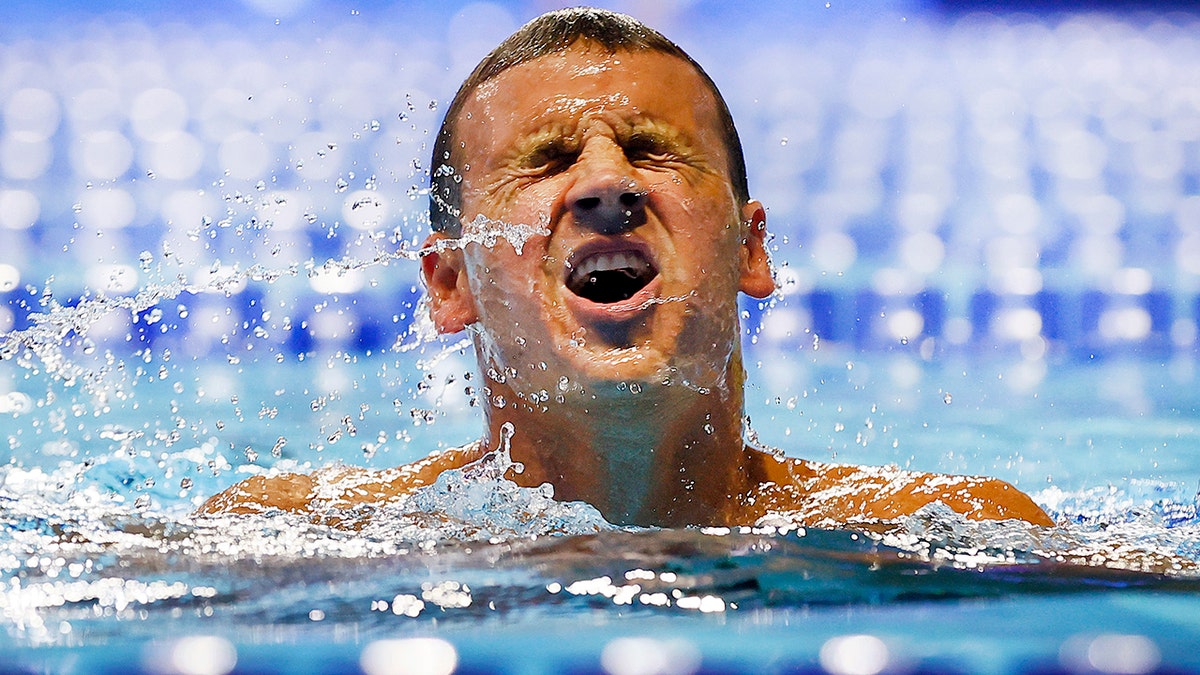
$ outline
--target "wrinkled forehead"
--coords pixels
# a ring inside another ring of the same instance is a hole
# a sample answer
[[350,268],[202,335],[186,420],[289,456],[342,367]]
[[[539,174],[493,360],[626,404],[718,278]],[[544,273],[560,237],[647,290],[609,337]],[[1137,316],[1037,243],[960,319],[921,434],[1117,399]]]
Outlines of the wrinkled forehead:
[[652,50],[610,52],[598,46],[578,45],[563,51],[541,56],[506,70],[481,84],[466,100],[455,127],[460,144],[456,149],[468,163],[481,154],[492,157],[525,135],[556,125],[566,135],[582,121],[598,117],[625,124],[648,123],[673,127],[692,142],[723,152],[722,129],[715,96],[692,65],[675,56]]

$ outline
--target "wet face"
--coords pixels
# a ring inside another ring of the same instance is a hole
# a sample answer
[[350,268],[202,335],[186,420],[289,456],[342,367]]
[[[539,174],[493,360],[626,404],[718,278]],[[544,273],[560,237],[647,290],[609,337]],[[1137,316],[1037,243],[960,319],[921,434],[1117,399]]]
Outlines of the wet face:
[[710,387],[726,369],[738,345],[736,296],[739,289],[760,297],[773,288],[763,246],[763,209],[757,202],[738,204],[731,189],[716,102],[693,67],[676,57],[652,51],[608,53],[598,48],[581,45],[509,69],[480,86],[464,106],[456,127],[462,188],[462,222],[468,239],[484,230],[539,230],[517,248],[503,238],[468,244],[464,250],[425,261],[425,271],[439,328],[448,332],[476,322],[483,360],[522,391],[533,394],[565,375],[586,380],[690,383]]

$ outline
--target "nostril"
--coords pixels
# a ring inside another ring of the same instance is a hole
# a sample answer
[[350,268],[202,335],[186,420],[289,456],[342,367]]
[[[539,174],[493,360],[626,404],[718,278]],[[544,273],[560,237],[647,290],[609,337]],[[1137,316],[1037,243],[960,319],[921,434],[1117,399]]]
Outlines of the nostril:
[[635,207],[640,201],[642,196],[640,193],[626,192],[621,194],[619,199],[622,205],[628,208]]
[[587,211],[593,210],[599,206],[601,202],[600,197],[585,197],[577,200],[576,205],[581,209]]

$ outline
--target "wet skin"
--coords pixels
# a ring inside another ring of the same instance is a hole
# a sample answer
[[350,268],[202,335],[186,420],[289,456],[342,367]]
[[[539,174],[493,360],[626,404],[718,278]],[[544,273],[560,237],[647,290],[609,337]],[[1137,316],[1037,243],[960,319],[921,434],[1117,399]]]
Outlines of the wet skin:
[[[511,457],[526,469],[509,477],[525,487],[551,483],[559,499],[589,501],[611,522],[667,526],[752,524],[767,515],[785,513],[796,523],[830,526],[894,519],[937,500],[972,519],[1021,519],[1044,526],[1053,523],[1027,496],[1002,481],[827,464],[783,457],[748,446],[743,439],[743,378],[737,311],[737,292],[765,298],[774,288],[765,243],[765,210],[756,200],[742,205],[734,196],[714,98],[687,62],[652,51],[609,53],[586,42],[577,45],[506,70],[477,88],[458,117],[456,158],[463,181],[462,223],[521,224],[542,229],[518,250],[504,240],[429,253],[422,264],[435,324],[444,334],[470,329],[484,378],[486,434],[481,442],[385,472],[341,468],[317,474],[251,478],[210,499],[202,511],[249,512],[278,508],[336,520],[339,509],[381,502],[430,483],[443,470],[464,466],[498,444],[504,424],[512,424]],[[434,233],[431,246],[447,236]]]

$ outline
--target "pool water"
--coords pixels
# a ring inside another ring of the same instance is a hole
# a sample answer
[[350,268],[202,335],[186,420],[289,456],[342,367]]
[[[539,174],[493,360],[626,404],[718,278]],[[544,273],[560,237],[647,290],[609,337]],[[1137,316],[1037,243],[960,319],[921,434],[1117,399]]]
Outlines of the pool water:
[[[772,378],[752,365],[748,413],[761,441],[797,457],[995,474],[1030,492],[1060,525],[1047,532],[1015,523],[974,523],[931,507],[884,533],[771,528],[670,530],[614,528],[587,505],[557,503],[543,491],[520,489],[491,471],[455,472],[403,507],[389,509],[360,531],[337,530],[285,515],[198,518],[191,512],[202,499],[250,473],[272,466],[307,470],[338,462],[384,467],[410,461],[437,447],[470,441],[481,424],[473,405],[448,405],[449,385],[467,380],[469,349],[432,343],[410,352],[177,364],[167,381],[141,382],[96,411],[94,394],[27,371],[20,390],[54,407],[31,406],[3,419],[11,446],[37,449],[5,468],[0,563],[5,581],[0,597],[10,661],[34,672],[183,672],[169,656],[212,643],[237,655],[244,672],[400,672],[364,666],[367,645],[411,655],[429,644],[448,646],[465,672],[783,672],[863,668],[985,672],[1122,667],[1200,669],[1193,646],[1200,637],[1200,520],[1196,516],[1197,432],[1191,421],[1198,391],[1188,359],[1042,363],[1035,377],[1026,361],[1003,358],[925,361],[909,351],[863,354],[829,348],[768,355]],[[649,654],[673,664],[658,670],[636,670]],[[81,411],[67,425],[48,422],[59,409]],[[185,397],[174,392],[179,381],[205,393]],[[432,637],[445,642],[394,642]]]

